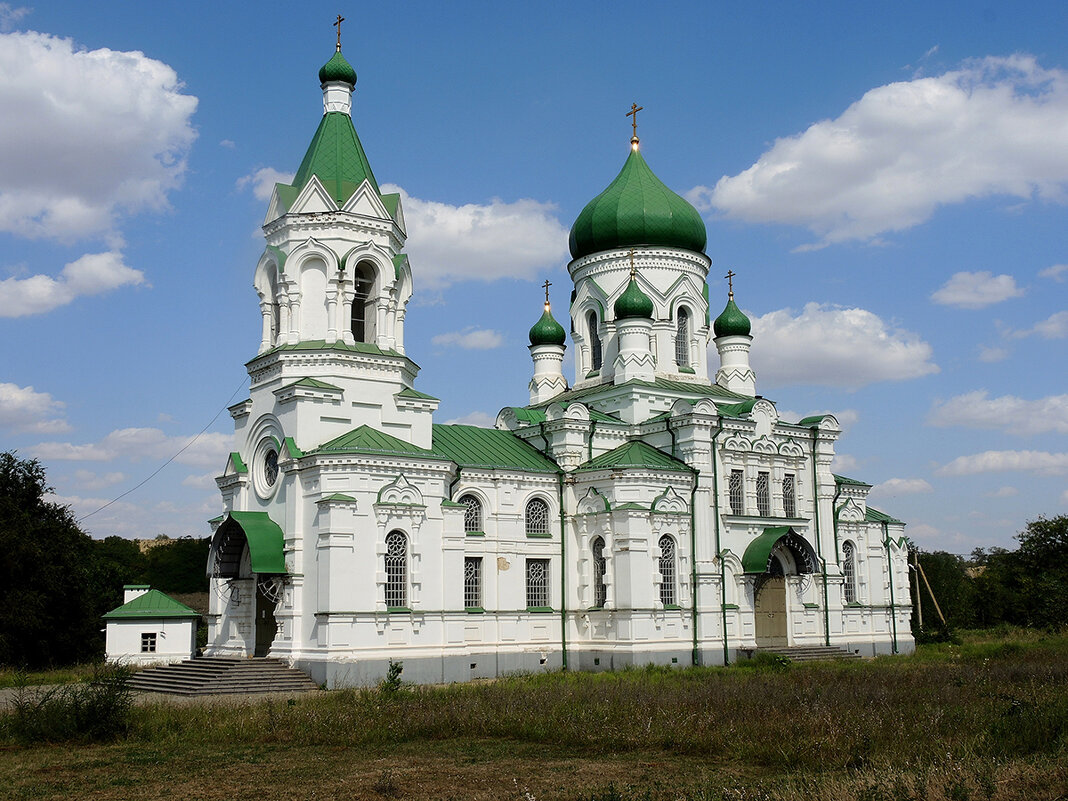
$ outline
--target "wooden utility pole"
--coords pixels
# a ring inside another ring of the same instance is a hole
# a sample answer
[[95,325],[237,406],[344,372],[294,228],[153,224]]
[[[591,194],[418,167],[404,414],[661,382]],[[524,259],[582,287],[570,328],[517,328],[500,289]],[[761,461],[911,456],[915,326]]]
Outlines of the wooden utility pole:
[[930,595],[943,626],[947,625],[946,619],[941,611],[940,607],[922,567],[917,560],[917,566]]

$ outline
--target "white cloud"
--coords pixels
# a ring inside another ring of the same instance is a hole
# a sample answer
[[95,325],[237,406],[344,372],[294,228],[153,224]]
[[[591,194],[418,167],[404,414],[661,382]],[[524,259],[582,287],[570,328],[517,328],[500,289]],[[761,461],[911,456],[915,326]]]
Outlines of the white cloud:
[[1005,485],[990,493],[988,493],[988,497],[997,499],[1004,498],[1015,497],[1020,492],[1017,488]]
[[991,347],[980,345],[979,348],[979,360],[986,363],[995,363],[1005,360],[1010,355],[1007,349],[999,347]]
[[846,474],[856,471],[860,465],[857,459],[853,456],[848,454],[836,453],[832,462],[832,471],[839,474]]
[[235,149],[236,145],[234,141],[229,139],[222,139],[219,143],[220,146],[230,149]]
[[27,7],[12,7],[7,1],[0,4],[0,31],[5,33],[13,30],[20,21],[33,10]]
[[1023,471],[1034,472],[1046,475],[1059,475],[1068,473],[1068,453],[1054,453],[1038,451],[990,451],[959,457],[938,469],[939,473],[944,475],[961,476],[992,472]]
[[119,472],[98,473],[94,471],[82,469],[75,470],[75,478],[80,488],[90,491],[97,491],[116,484],[120,483],[126,479],[126,474]]
[[[265,202],[270,200],[275,184],[279,183],[286,184],[291,184],[295,176],[293,172],[283,172],[270,167],[264,167],[256,170],[250,174],[238,179],[235,185],[239,191],[251,186],[254,197]],[[224,139],[224,143],[229,142],[229,147],[234,147],[233,142]]]
[[863,309],[810,303],[797,315],[790,309],[780,309],[752,319],[753,337],[752,362],[761,385],[774,387],[792,384],[828,385],[856,389],[876,382],[917,378],[940,371],[931,360],[932,348],[915,333],[891,327],[875,314]]
[[215,478],[219,474],[213,471],[209,473],[189,475],[180,483],[185,486],[201,489],[212,489],[216,488]]
[[980,309],[1016,297],[1022,296],[1025,292],[1016,286],[1013,276],[1005,274],[994,276],[989,270],[980,272],[957,272],[938,290],[932,294],[931,298],[935,303],[969,309]]
[[926,421],[931,425],[943,427],[954,426],[991,430],[1000,430],[1013,434],[1026,436],[1050,432],[1068,433],[1068,394],[1029,400],[1010,395],[990,398],[984,389],[953,397],[945,401],[935,401]]
[[53,399],[49,393],[35,391],[32,386],[22,387],[12,383],[0,383],[0,428],[18,432],[30,432],[44,434],[62,433],[70,430],[70,426],[63,417],[64,403]]
[[479,350],[487,350],[499,347],[503,341],[502,335],[497,331],[489,329],[479,329],[470,327],[458,332],[452,332],[435,335],[432,339],[432,344],[439,346],[456,346],[464,349]]
[[41,274],[25,278],[11,277],[0,282],[0,317],[20,317],[47,312],[70,303],[79,296],[102,294],[123,286],[144,284],[145,280],[142,272],[124,265],[121,253],[106,252],[95,254],[87,254],[66,265],[56,278]]
[[1033,333],[1047,339],[1059,339],[1068,337],[1068,311],[1061,311],[1053,314],[1047,319],[1036,324],[1032,330],[1025,333]]
[[1068,264],[1063,263],[1050,266],[1042,270],[1038,273],[1039,277],[1046,278],[1059,282],[1065,281],[1068,276]]
[[186,168],[186,156],[197,134],[190,123],[198,99],[181,93],[182,86],[172,68],[137,51],[87,50],[77,48],[72,40],[34,32],[0,34],[0,142],[0,229],[22,236],[71,240],[100,234],[113,235],[117,215],[167,207],[167,192],[177,187]]
[[[98,443],[76,444],[65,442],[44,442],[29,449],[36,458],[67,461],[90,461],[109,462],[124,458],[132,461],[169,459],[193,439],[187,436],[168,436],[158,428],[128,428],[112,431]],[[178,463],[205,468],[214,467],[221,470],[232,445],[232,436],[220,433],[204,433],[196,442],[175,458]]]
[[467,425],[488,428],[494,428],[496,424],[496,416],[492,416],[482,411],[473,411],[463,416],[445,421],[446,425]]
[[890,496],[920,494],[926,494],[934,491],[933,487],[926,480],[918,478],[891,478],[876,485],[871,489],[871,494],[885,497]]
[[556,205],[523,198],[510,203],[495,198],[488,204],[467,204],[459,206],[411,197],[400,186],[382,185],[382,192],[397,192],[401,194],[408,236],[406,249],[424,287],[433,290],[463,280],[494,280],[505,277],[527,279],[537,277],[567,261],[568,229],[555,217]]
[[738,175],[722,177],[713,188],[698,186],[688,194],[691,201],[729,217],[752,222],[774,222],[805,226],[820,238],[820,245],[853,240],[871,240],[886,232],[904,230],[928,220],[939,206],[995,195],[1063,201],[1068,180],[1068,148],[1064,147],[1068,117],[1068,71],[1042,68],[1030,54],[968,60],[958,69],[937,76],[892,83],[872,89],[835,119],[818,121],[802,133],[778,139],[753,165]]

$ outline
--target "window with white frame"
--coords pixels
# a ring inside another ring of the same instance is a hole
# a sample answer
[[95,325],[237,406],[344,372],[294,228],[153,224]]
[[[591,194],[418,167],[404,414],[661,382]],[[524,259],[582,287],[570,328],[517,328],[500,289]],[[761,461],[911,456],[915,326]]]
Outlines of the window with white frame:
[[590,345],[591,363],[591,370],[600,370],[602,365],[602,345],[598,330],[598,322],[596,312],[590,311],[587,315],[587,326]]
[[682,368],[690,366],[689,361],[689,340],[690,336],[689,331],[689,313],[685,308],[679,307],[677,314],[677,328],[675,342],[675,357],[678,367]]
[[789,518],[796,517],[796,499],[795,478],[794,474],[785,474],[782,485],[783,491],[783,501],[784,515]]
[[856,602],[856,582],[855,559],[855,549],[852,542],[846,541],[843,546],[842,561],[842,569],[844,577],[843,590],[846,603],[852,603]]
[[385,570],[386,578],[385,589],[384,587],[386,608],[403,608],[408,606],[408,596],[407,590],[408,578],[408,568],[407,537],[403,532],[395,530],[389,533],[386,538]]
[[604,554],[605,540],[599,536],[593,540],[592,546],[593,568],[593,607],[598,608],[604,608],[607,597],[607,589],[605,581],[607,562]]
[[464,602],[465,608],[472,609],[482,608],[482,557],[465,557],[464,566]]
[[540,498],[533,498],[527,503],[525,513],[525,531],[527,536],[549,536],[549,510],[547,502]]
[[732,514],[739,515],[744,514],[744,478],[742,470],[732,470],[730,474],[729,483],[729,499]]
[[770,516],[770,476],[768,472],[759,472],[757,478],[757,507],[759,515],[765,517]]
[[526,559],[526,595],[527,607],[544,609],[550,607],[549,564],[549,559]]
[[659,541],[660,556],[658,566],[661,577],[660,590],[660,601],[665,606],[677,605],[676,578],[676,551],[674,539],[667,535],[663,535]]
[[155,653],[157,650],[157,632],[143,632],[141,635],[141,653]]
[[464,516],[464,528],[465,532],[481,532],[483,523],[482,505],[479,499],[472,494],[465,494],[458,501],[465,507]]

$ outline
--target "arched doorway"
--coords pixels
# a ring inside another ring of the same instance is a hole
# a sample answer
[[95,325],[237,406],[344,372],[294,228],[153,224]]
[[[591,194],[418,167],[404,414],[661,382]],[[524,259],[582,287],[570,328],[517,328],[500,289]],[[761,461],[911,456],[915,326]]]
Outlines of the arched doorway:
[[754,635],[758,647],[784,647],[790,645],[789,624],[790,612],[787,595],[787,576],[816,573],[818,568],[818,559],[810,543],[790,527],[767,527],[747,548],[742,559],[744,571],[752,581],[754,590]]
[[784,575],[767,577],[756,591],[754,615],[755,615],[755,637],[758,646],[771,647],[784,647],[788,645],[788,620],[786,600],[786,582]]

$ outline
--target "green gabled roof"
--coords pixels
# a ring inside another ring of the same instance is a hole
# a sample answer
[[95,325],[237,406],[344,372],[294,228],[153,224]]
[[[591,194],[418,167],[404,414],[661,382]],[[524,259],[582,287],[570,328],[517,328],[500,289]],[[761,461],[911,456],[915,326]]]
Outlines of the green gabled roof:
[[238,452],[230,452],[230,459],[234,467],[235,473],[247,473],[248,469],[242,458]]
[[888,523],[905,525],[905,523],[882,512],[869,506],[866,510],[865,521],[868,522]]
[[[279,215],[287,213],[300,193],[300,188],[291,185],[278,183],[275,188],[279,201]],[[281,263],[278,268],[282,269]]]
[[579,466],[578,471],[610,469],[641,468],[682,472],[692,472],[691,468],[683,462],[641,440],[632,440]]
[[[397,220],[397,214],[400,202],[400,193],[391,193],[387,194],[379,194],[384,206],[394,220]],[[398,254],[394,256],[394,263],[396,267],[398,263],[398,259],[402,259],[407,258],[402,254]]]
[[349,503],[356,502],[357,499],[349,495],[342,493],[334,493],[319,500],[317,503],[332,502],[345,502]]
[[818,414],[806,417],[797,422],[796,425],[800,426],[809,427],[817,426],[822,420],[831,415],[827,414]]
[[[518,421],[530,424],[538,424],[546,420],[545,408],[511,407],[507,407],[512,409]],[[626,425],[620,418],[612,414],[599,411],[588,407],[588,410],[591,420],[601,423],[606,423],[620,425]]]
[[317,454],[348,453],[365,453],[419,456],[433,458],[435,454],[427,450],[365,425],[362,425],[322,445],[313,452]]
[[343,205],[366,179],[381,198],[381,192],[348,113],[336,112],[325,113],[295,176],[292,186],[302,191],[314,174],[339,205]]
[[464,425],[453,425],[435,424],[433,428],[433,452],[454,462],[459,466],[490,469],[507,468],[530,472],[559,473],[559,467],[535,448],[517,437],[510,432]]
[[871,487],[872,485],[868,483],[836,474],[832,474],[837,485],[845,485],[867,487]]
[[599,384],[576,390],[570,389],[529,408],[542,409],[553,403],[560,403],[566,405],[574,401],[612,392],[622,387],[644,387],[662,390],[672,393],[683,393],[701,398],[720,399],[727,401],[741,401],[752,400],[746,396],[733,392],[714,384],[700,384],[661,378],[657,378],[653,381],[632,380],[619,384]]
[[440,399],[428,394],[407,387],[396,393],[395,394],[395,398],[396,396],[427,400],[440,400]]
[[301,458],[305,455],[301,449],[297,447],[293,438],[293,437],[288,436],[284,438],[284,445],[289,457],[297,459]]
[[731,417],[740,417],[751,412],[757,400],[755,397],[748,400],[733,404],[717,404],[717,408],[721,414]]
[[305,377],[284,386],[280,389],[287,389],[291,387],[300,386],[315,389],[343,391],[340,387],[309,377]]
[[158,590],[149,590],[143,594],[103,615],[103,619],[112,620],[148,618],[200,618],[199,613],[187,606],[177,601]]
[[649,508],[633,502],[627,502],[613,507],[613,511],[622,511],[626,510],[639,511],[649,511]]

